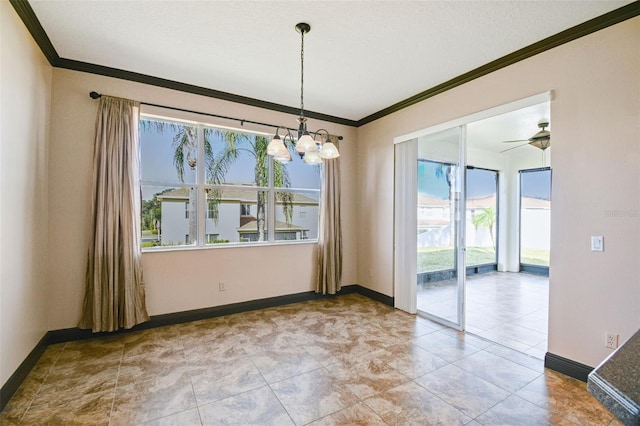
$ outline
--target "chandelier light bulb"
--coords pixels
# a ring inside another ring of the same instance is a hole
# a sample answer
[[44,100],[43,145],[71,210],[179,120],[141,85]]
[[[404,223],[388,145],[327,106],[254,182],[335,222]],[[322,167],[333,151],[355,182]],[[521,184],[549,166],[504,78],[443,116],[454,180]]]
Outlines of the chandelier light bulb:
[[317,149],[316,144],[313,138],[306,132],[297,142],[296,147],[297,152],[302,153],[306,153]]
[[282,140],[277,133],[276,134],[268,145],[267,148],[267,154],[270,155],[274,155],[279,151],[286,149]]
[[313,150],[305,153],[304,158],[304,162],[308,164],[320,164],[322,163],[322,159],[319,154],[317,150]]
[[322,159],[331,159],[339,157],[340,155],[335,145],[331,142],[327,142],[323,144],[319,154]]

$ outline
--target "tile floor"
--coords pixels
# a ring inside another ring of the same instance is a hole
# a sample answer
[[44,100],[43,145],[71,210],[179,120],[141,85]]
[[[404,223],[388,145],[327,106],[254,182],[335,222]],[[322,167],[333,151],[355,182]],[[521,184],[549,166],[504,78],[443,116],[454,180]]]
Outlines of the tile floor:
[[[466,299],[467,308],[466,317],[466,331],[524,353],[543,359],[547,351],[548,307],[548,277],[524,273],[493,272],[467,276]],[[418,286],[418,310],[424,310],[454,321],[456,317],[456,291],[455,283],[432,286]]]
[[587,392],[585,384],[544,368],[541,360],[473,336],[459,333],[356,294],[347,295],[108,337],[50,346],[1,414],[2,425],[139,425],[216,425],[220,424],[313,425],[426,425],[430,424],[509,425],[620,425],[609,412]]

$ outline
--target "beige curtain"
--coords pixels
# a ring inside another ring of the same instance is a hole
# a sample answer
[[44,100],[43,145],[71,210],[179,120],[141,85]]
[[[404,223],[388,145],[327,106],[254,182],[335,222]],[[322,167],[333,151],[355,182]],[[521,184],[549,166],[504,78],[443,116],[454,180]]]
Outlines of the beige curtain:
[[334,294],[341,289],[342,261],[342,238],[340,214],[340,158],[324,160],[321,189],[321,197],[318,257],[318,273],[316,287],[316,293],[329,294]]
[[113,331],[122,328],[130,328],[149,319],[146,308],[142,277],[139,216],[140,212],[138,135],[139,103],[131,100],[102,96],[99,103],[96,125],[91,221],[92,238],[89,249],[86,273],[86,290],[79,328],[91,328],[93,332]]

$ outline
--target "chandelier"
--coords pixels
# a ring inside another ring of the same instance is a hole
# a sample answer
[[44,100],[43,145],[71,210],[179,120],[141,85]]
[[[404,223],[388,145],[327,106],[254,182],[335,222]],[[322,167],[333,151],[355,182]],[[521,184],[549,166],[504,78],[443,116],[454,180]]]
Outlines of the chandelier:
[[[300,52],[301,66],[300,115],[298,119],[297,138],[295,145],[295,149],[303,159],[305,163],[312,164],[321,164],[323,159],[331,159],[339,157],[339,153],[336,147],[331,141],[331,137],[328,131],[324,129],[320,129],[314,132],[309,132],[307,128],[307,119],[304,114],[304,35],[312,30],[308,23],[298,23],[295,27],[296,31],[301,34],[301,48]],[[280,162],[287,162],[291,161],[291,154],[285,143],[286,142],[293,146],[294,140],[293,136],[288,129],[286,135],[281,139],[279,135],[280,126],[278,127],[274,136],[267,148],[267,153]]]

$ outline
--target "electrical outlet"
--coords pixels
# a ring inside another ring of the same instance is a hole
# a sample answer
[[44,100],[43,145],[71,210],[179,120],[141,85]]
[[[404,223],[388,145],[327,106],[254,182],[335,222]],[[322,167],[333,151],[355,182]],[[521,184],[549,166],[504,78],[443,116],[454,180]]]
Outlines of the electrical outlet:
[[618,343],[619,335],[617,334],[611,333],[607,333],[606,336],[605,347],[613,349],[615,349],[618,347]]
[[223,282],[219,282],[219,291],[224,291],[226,290],[225,283]]

